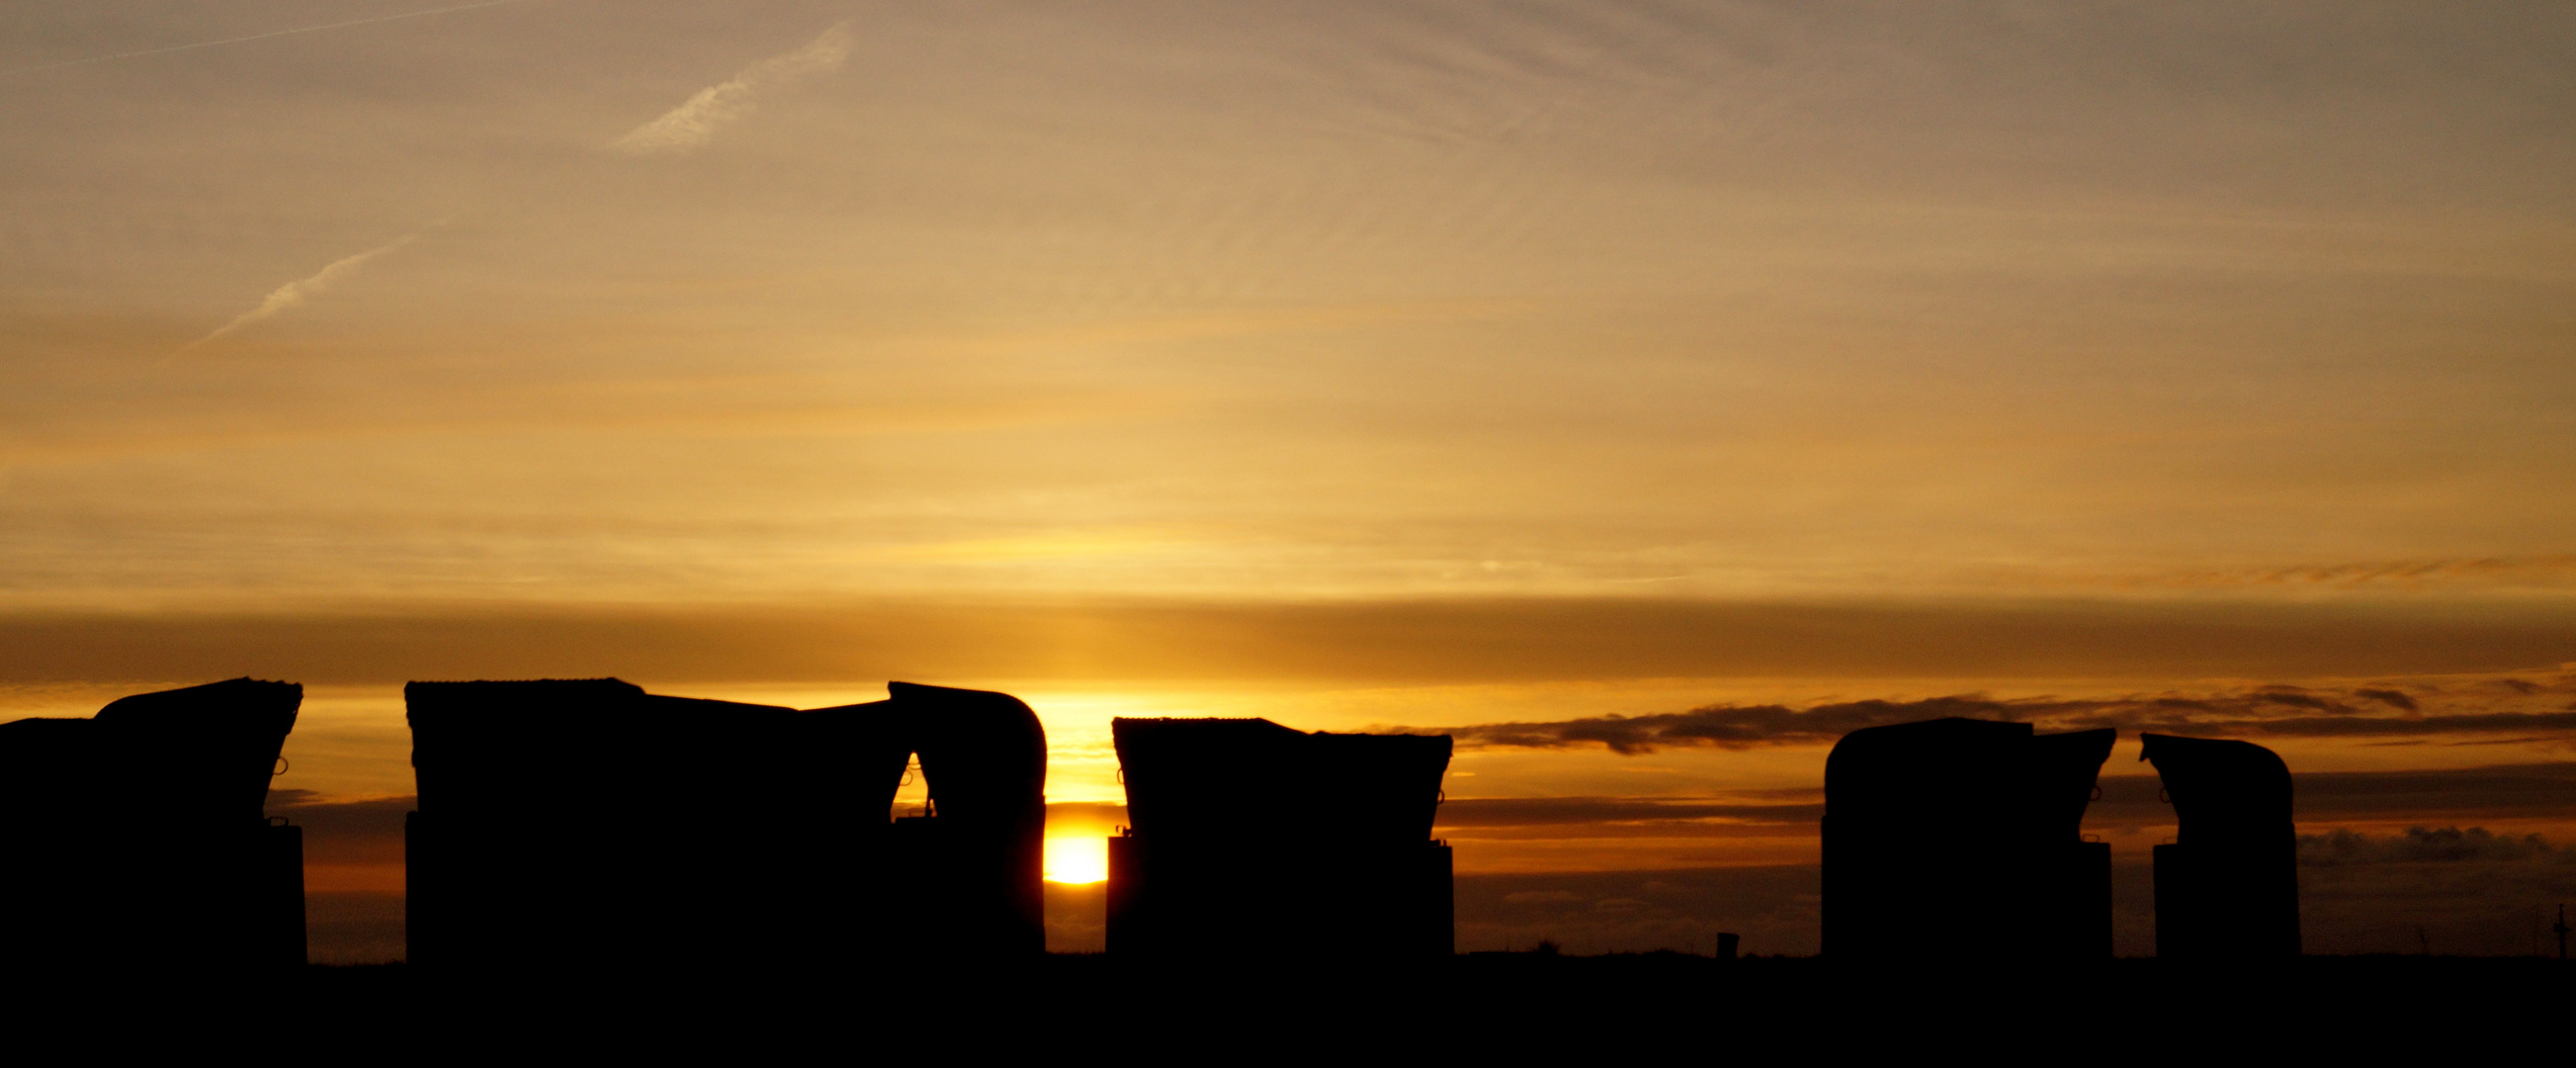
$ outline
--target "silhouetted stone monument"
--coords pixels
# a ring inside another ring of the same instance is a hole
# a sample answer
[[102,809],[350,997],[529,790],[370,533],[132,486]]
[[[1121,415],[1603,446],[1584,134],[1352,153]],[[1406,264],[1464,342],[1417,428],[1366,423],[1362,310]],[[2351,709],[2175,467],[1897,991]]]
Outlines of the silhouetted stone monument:
[[2180,958],[2297,956],[2301,951],[2292,780],[2284,762],[2271,750],[2253,743],[2145,734],[2142,759],[2154,764],[2178,819],[2177,841],[2153,848],[2157,955]]
[[1962,955],[2003,959],[2108,957],[2111,953],[2109,847],[2083,840],[2080,824],[2116,735],[2111,729],[2038,736],[2029,724],[1949,718],[1856,730],[1840,739],[1827,759],[1823,846],[1823,953],[1837,959],[1947,958]]
[[[893,683],[890,700],[801,712],[783,707],[654,695],[616,679],[408,684],[420,803],[408,821],[411,957],[424,966],[486,968],[528,958],[615,969],[793,968],[910,951],[944,955],[1043,952],[1041,884],[1045,742],[1033,712],[1008,695]],[[938,815],[897,833],[888,818],[905,766],[920,751]]]
[[21,974],[80,967],[217,968],[301,965],[306,957],[301,828],[272,824],[263,814],[268,787],[301,703],[300,685],[242,679],[117,699],[90,719],[35,718],[0,724],[0,852],[9,862],[0,884],[0,961]]
[[1029,707],[1008,694],[890,682],[890,700],[804,713],[808,716],[876,717],[880,731],[864,743],[894,757],[876,809],[883,820],[908,757],[917,753],[930,795],[924,816],[895,819],[884,864],[889,865],[882,906],[893,914],[881,947],[936,960],[1040,955],[1045,951],[1043,868],[1047,747],[1042,725]]
[[1120,719],[1111,725],[1128,801],[1130,828],[1109,841],[1107,948],[1115,956],[1386,957],[1438,958],[1454,951],[1454,903],[1450,847],[1429,837],[1453,743],[1448,736],[1305,733],[1262,719]]

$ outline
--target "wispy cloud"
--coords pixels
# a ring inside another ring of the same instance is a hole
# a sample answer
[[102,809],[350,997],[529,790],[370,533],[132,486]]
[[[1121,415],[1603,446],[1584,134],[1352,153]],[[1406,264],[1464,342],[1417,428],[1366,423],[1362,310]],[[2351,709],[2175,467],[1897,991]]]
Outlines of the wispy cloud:
[[851,47],[850,20],[830,26],[809,43],[793,51],[756,62],[728,80],[700,91],[676,108],[624,135],[609,145],[613,150],[636,155],[683,155],[702,147],[718,130],[747,116],[761,93],[843,66]]
[[287,283],[270,292],[259,305],[174,352],[173,356],[183,354],[300,305],[354,273],[366,263],[400,249],[417,240],[425,230],[405,235],[389,243],[334,261],[308,277]]

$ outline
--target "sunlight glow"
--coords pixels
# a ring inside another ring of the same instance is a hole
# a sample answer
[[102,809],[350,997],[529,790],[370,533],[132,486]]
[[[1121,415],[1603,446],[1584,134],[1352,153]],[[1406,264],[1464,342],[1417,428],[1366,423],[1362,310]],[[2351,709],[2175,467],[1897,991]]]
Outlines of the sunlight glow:
[[1107,878],[1106,855],[1106,840],[1104,836],[1091,835],[1080,837],[1049,837],[1044,842],[1044,880],[1052,882],[1074,884],[1102,883]]

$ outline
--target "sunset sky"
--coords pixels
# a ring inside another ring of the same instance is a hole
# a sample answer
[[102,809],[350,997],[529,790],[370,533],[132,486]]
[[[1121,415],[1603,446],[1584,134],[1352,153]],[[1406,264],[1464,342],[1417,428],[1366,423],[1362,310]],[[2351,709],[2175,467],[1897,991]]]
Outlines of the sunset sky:
[[[2543,3],[1013,3],[301,0],[24,0],[0,22],[0,715],[85,715],[120,693],[250,674],[308,685],[279,801],[349,841],[316,836],[316,892],[398,890],[399,812],[412,788],[399,686],[407,679],[619,676],[660,692],[812,707],[879,698],[888,679],[1013,691],[1046,720],[1063,836],[1093,837],[1120,820],[1107,721],[1117,715],[1262,715],[1302,729],[1441,728],[1459,737],[1441,831],[1459,850],[1462,949],[1554,936],[1588,948],[1644,948],[1743,929],[1751,952],[1812,952],[1816,804],[1825,747],[1850,727],[1951,712],[2124,729],[2106,775],[2137,775],[2137,729],[2249,737],[2301,772],[2311,949],[2413,949],[2419,924],[2481,951],[2522,952],[2523,913],[2576,892],[2576,7]],[[2126,865],[2173,832],[2150,779],[2114,781],[2092,819]],[[2136,886],[2123,882],[2122,951],[2148,952]]]

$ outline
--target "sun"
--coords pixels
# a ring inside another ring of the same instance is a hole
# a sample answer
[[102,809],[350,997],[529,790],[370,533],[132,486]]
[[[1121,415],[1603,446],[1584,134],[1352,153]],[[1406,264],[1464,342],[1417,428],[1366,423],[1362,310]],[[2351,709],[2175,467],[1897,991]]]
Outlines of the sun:
[[1086,884],[1106,881],[1106,837],[1096,836],[1050,837],[1044,841],[1044,879],[1051,882],[1071,884]]

